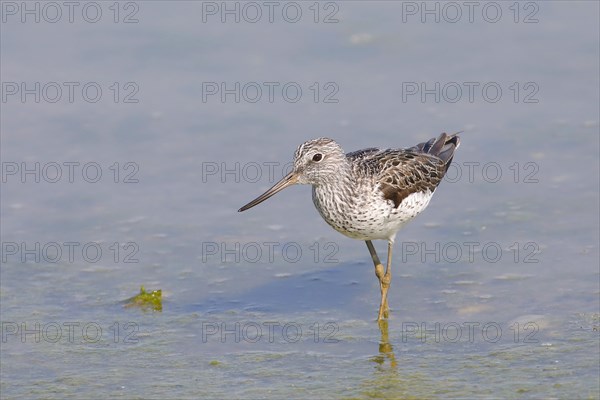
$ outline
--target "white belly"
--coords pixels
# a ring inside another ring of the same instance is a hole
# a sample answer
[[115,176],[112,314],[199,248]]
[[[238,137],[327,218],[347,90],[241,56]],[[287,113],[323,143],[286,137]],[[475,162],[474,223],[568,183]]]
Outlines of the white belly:
[[392,200],[385,200],[380,191],[376,190],[360,198],[355,198],[350,202],[344,202],[340,197],[319,188],[313,187],[313,201],[318,211],[327,223],[339,232],[351,238],[363,240],[393,240],[397,231],[426,208],[433,194],[431,191],[413,193],[405,198],[396,209]]

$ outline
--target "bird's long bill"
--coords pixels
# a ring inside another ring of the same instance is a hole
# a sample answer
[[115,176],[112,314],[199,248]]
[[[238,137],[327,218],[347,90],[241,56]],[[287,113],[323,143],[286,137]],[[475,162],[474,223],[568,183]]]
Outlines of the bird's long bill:
[[238,212],[241,212],[251,208],[259,204],[289,186],[296,184],[298,179],[296,174],[292,171],[284,177],[272,187],[264,193],[239,209]]

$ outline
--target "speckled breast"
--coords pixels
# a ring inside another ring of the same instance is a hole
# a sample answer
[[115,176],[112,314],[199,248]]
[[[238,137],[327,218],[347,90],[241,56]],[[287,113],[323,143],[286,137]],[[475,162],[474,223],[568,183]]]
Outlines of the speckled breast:
[[358,190],[361,188],[354,188],[354,190],[340,191],[333,190],[325,186],[313,186],[313,202],[324,220],[337,231],[351,238],[363,240],[373,240],[380,239],[393,240],[397,231],[405,224],[411,220],[426,208],[433,194],[431,191],[419,192],[408,195],[396,209],[393,201],[384,199],[382,192],[376,187],[371,190]]

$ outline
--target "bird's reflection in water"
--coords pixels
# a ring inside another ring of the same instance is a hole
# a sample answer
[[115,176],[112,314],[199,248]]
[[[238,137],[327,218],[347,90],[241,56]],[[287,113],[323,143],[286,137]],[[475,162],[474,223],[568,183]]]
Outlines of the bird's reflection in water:
[[[379,355],[373,357],[371,360],[376,363],[380,365],[377,367],[383,370],[389,369],[391,371],[397,371],[397,361],[394,353],[392,344],[389,340],[389,328],[387,320],[382,320],[378,322],[378,323],[381,334],[381,339],[379,345]],[[389,364],[389,367],[386,367],[386,359]]]
[[[403,364],[399,365],[398,361],[391,342],[389,339],[389,329],[387,320],[382,320],[379,324],[381,336],[380,342],[378,348],[378,354],[368,359],[370,363],[374,363],[375,367],[372,375],[366,378],[361,384],[361,395],[358,397],[384,399],[415,399],[432,398],[437,390],[446,390],[436,386],[419,368],[415,368],[415,366],[411,359],[403,359]],[[393,331],[391,336],[394,337]]]
[[398,399],[411,398],[410,394],[411,392],[410,387],[411,381],[410,377],[404,377],[399,369],[393,347],[389,339],[388,320],[383,320],[378,323],[381,334],[381,338],[378,349],[378,354],[370,358],[369,361],[375,363],[374,373],[362,382],[361,396],[368,398],[389,399]]

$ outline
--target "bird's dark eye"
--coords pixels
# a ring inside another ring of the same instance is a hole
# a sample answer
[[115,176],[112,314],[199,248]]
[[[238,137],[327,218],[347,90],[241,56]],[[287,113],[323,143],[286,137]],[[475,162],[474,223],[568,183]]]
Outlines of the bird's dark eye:
[[313,161],[317,162],[321,161],[323,156],[322,155],[321,153],[318,153],[314,155],[312,159]]

